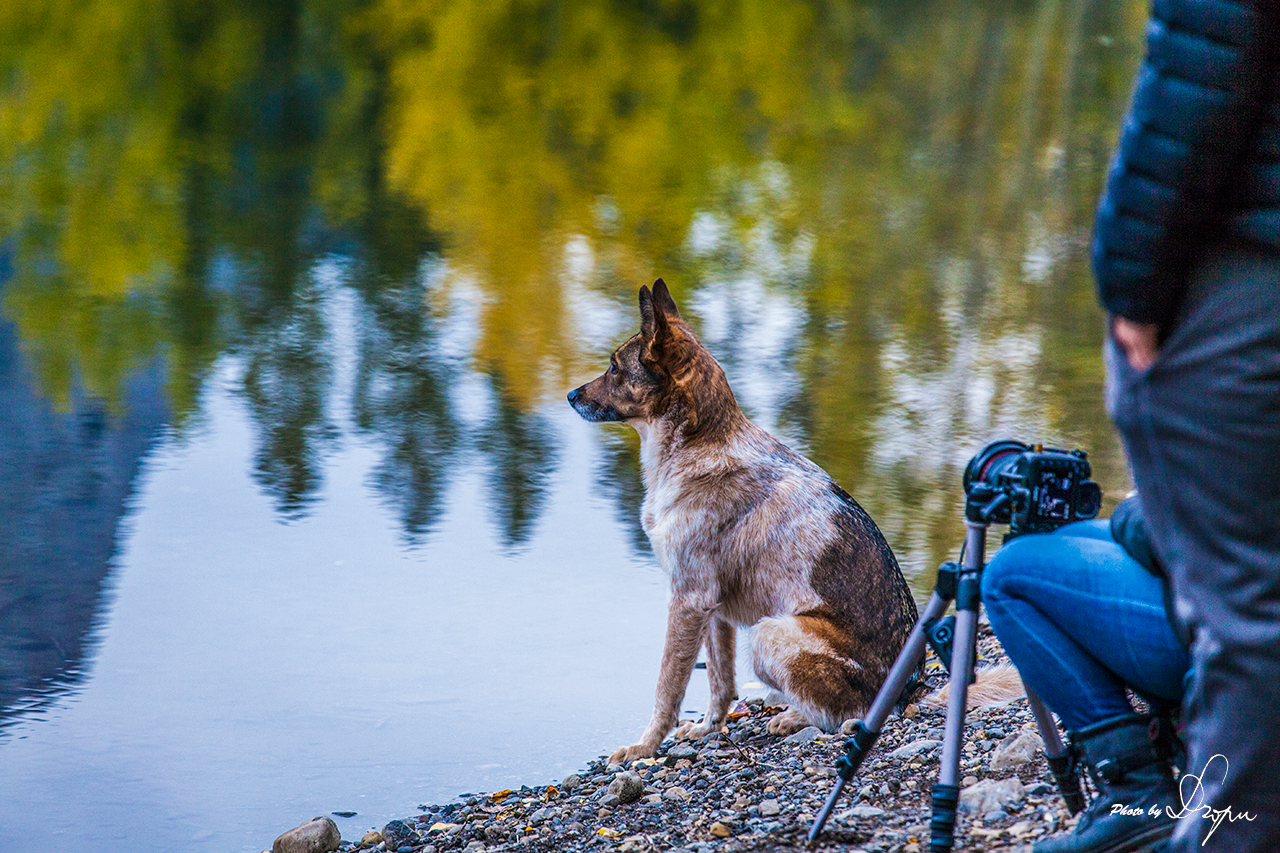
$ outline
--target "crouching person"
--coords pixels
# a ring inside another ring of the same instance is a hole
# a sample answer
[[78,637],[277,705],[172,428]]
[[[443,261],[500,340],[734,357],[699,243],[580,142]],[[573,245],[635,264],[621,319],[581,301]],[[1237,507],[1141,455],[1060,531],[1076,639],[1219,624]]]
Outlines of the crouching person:
[[[1170,763],[1178,745],[1168,715],[1181,701],[1190,660],[1167,615],[1168,593],[1163,575],[1147,541],[1137,498],[1129,498],[1119,506],[1111,519],[1070,523],[1053,532],[1019,536],[1000,549],[984,571],[983,597],[992,627],[1027,685],[1059,716],[1099,793],[1071,831],[1035,844],[1034,853],[1127,853],[1170,836],[1182,805]],[[1154,713],[1138,714],[1128,697],[1127,689],[1146,701]]]

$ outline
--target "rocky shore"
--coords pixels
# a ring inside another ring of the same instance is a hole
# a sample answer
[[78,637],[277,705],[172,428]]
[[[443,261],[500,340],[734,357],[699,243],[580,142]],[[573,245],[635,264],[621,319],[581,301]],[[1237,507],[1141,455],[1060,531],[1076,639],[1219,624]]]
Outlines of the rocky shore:
[[[479,794],[451,804],[420,806],[422,814],[394,821],[358,840],[342,841],[337,849],[420,853],[520,851],[524,853],[686,851],[705,853],[797,849],[913,853],[929,848],[930,787],[937,777],[945,710],[924,701],[891,718],[812,849],[804,846],[809,825],[835,784],[834,762],[843,752],[844,737],[809,728],[784,738],[765,733],[766,722],[780,710],[755,699],[737,704],[725,729],[698,742],[667,740],[656,757],[620,768],[597,758],[577,773],[551,784]],[[958,850],[1029,851],[1031,842],[1072,823],[1050,776],[1026,699],[999,708],[973,709],[967,715],[962,767],[965,776],[956,836]],[[985,629],[980,641],[980,666],[1005,660],[995,638]],[[941,665],[931,664],[931,682],[942,683]]]

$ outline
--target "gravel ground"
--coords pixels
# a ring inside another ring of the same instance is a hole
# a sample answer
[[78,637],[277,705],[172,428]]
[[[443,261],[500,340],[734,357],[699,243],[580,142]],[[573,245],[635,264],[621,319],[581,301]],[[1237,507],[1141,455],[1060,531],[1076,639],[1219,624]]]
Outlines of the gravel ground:
[[[697,742],[667,740],[654,760],[634,762],[628,767],[607,766],[601,757],[581,771],[553,784],[480,794],[456,803],[419,807],[423,814],[392,822],[358,842],[343,841],[341,850],[378,850],[420,853],[503,851],[536,852],[685,850],[710,853],[804,848],[809,825],[835,784],[834,761],[842,754],[844,737],[807,729],[786,738],[766,734],[764,725],[779,710],[756,699],[738,703],[725,730]],[[965,775],[962,812],[957,822],[957,850],[1030,851],[1031,841],[1071,824],[1048,771],[1025,699],[1003,707],[968,712],[961,769]],[[937,776],[945,711],[925,703],[893,716],[841,799],[813,849],[886,853],[912,853],[929,848],[930,788]],[[981,666],[1007,659],[986,626],[979,641]],[[942,683],[941,666],[932,662],[930,681]]]

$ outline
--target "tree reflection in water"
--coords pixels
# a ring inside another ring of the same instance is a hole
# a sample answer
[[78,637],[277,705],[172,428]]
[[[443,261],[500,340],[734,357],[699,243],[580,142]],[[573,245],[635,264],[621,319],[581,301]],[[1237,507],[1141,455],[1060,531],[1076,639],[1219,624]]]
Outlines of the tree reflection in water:
[[[0,234],[13,267],[1,307],[40,393],[65,410],[83,393],[123,423],[129,376],[160,363],[175,436],[199,421],[202,388],[221,357],[238,359],[241,392],[255,422],[254,476],[285,516],[303,515],[321,493],[326,459],[350,432],[380,448],[370,479],[410,542],[422,542],[447,507],[450,478],[464,463],[481,462],[502,547],[527,544],[545,506],[560,441],[545,408],[601,368],[606,350],[634,330],[635,287],[662,274],[726,367],[751,413],[813,455],[873,512],[911,572],[936,563],[959,541],[958,473],[969,453],[996,432],[1090,448],[1097,478],[1115,494],[1127,485],[1122,455],[1100,407],[1100,328],[1083,251],[1097,192],[1140,47],[1143,2],[1042,1],[598,3],[593,0],[303,0],[266,4],[245,0],[37,0],[0,6]],[[634,437],[602,430],[598,481],[643,550]],[[353,340],[351,400],[336,400],[340,344]],[[468,305],[464,350],[456,348],[457,305]],[[479,422],[463,415],[483,397]]]

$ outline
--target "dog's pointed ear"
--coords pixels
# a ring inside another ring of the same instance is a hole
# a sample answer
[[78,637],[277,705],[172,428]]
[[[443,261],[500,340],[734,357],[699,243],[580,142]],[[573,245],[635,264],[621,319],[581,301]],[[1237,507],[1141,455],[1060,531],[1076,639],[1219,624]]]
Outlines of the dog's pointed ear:
[[641,318],[641,338],[646,342],[652,342],[656,334],[656,322],[654,302],[648,287],[642,285],[639,292],[639,307]]
[[670,319],[680,319],[679,311],[663,279],[658,278],[653,285],[653,300],[656,311]]

